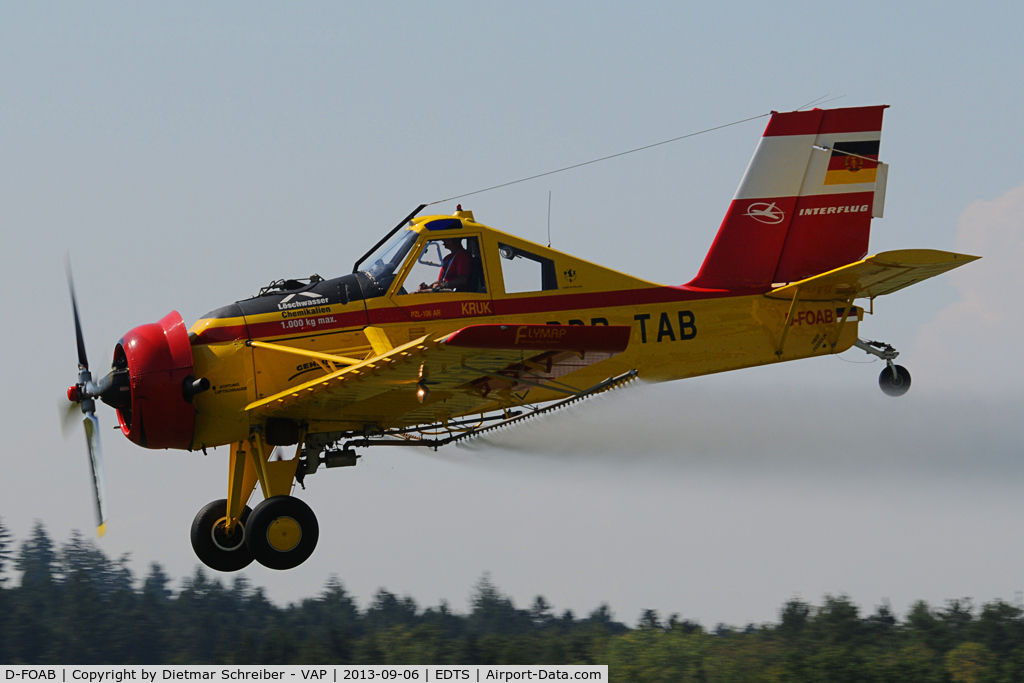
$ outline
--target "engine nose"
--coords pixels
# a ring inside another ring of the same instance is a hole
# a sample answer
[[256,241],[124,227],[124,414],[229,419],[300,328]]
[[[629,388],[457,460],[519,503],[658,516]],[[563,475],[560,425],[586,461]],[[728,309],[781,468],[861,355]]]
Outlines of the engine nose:
[[195,409],[189,400],[193,394],[186,390],[194,385],[193,357],[186,327],[179,313],[173,310],[158,322],[139,326],[129,331],[119,342],[114,352],[114,367],[122,366],[127,368],[130,379],[130,405],[116,407],[121,431],[133,442],[142,447],[153,449],[191,449],[195,426]]

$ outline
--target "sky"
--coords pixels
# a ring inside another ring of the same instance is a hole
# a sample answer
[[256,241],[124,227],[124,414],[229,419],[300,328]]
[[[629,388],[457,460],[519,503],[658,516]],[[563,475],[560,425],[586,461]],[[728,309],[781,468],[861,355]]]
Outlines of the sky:
[[[55,407],[76,375],[74,332],[62,263],[71,256],[89,358],[102,359],[127,330],[177,309],[188,323],[281,277],[338,276],[414,206],[823,98],[832,106],[887,104],[880,157],[891,165],[884,218],[873,223],[871,249],[932,248],[982,255],[982,260],[877,301],[860,335],[893,343],[913,375],[912,392],[895,400],[877,390],[878,362],[859,352],[659,385],[636,385],[459,447],[428,454],[379,449],[351,469],[316,473],[301,494],[321,519],[320,544],[309,562],[287,573],[252,566],[243,573],[281,604],[316,594],[334,573],[364,606],[379,588],[464,611],[472,586],[485,573],[521,607],[542,593],[557,609],[584,614],[607,602],[618,619],[634,624],[645,607],[714,625],[772,621],[785,600],[844,593],[868,612],[887,602],[902,615],[913,601],[1020,599],[1024,550],[1016,524],[1024,515],[1022,320],[1015,305],[1024,257],[1024,142],[1020,3],[703,3],[218,3],[6,4],[0,24],[0,266],[11,281],[0,301],[0,335],[9,389],[0,398],[7,447],[0,479],[0,519],[22,539],[40,519],[58,541],[93,526],[85,437],[60,438]],[[482,223],[543,243],[550,193],[553,247],[648,280],[679,285],[695,276],[764,127],[765,118],[463,200]],[[157,561],[176,577],[189,576],[197,564],[187,536],[196,511],[225,493],[228,452],[143,451],[112,430],[114,411],[101,407],[110,523],[98,546],[113,558],[128,553],[138,574]]]

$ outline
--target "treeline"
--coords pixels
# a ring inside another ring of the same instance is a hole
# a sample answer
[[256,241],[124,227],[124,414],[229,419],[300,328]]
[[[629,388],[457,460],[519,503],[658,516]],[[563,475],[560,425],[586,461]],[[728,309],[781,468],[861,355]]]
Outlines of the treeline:
[[[16,550],[11,533],[0,524],[0,663],[5,664],[574,664],[608,664],[612,680],[656,682],[799,681],[1024,682],[1024,610],[999,600],[977,608],[968,600],[952,600],[939,609],[918,601],[901,621],[885,605],[865,617],[848,598],[827,596],[818,607],[793,599],[781,608],[779,622],[736,628],[719,625],[711,631],[694,622],[646,610],[634,628],[615,621],[606,605],[581,618],[568,611],[556,615],[542,596],[527,609],[519,609],[485,577],[474,587],[469,614],[454,613],[444,604],[422,609],[411,599],[380,590],[365,611],[360,609],[338,580],[332,578],[317,597],[279,608],[240,576],[225,584],[199,569],[174,593],[169,576],[155,563],[141,582],[135,579],[124,558],[113,560],[77,533],[58,548],[39,523]],[[12,569],[21,574],[18,585],[6,578]]]

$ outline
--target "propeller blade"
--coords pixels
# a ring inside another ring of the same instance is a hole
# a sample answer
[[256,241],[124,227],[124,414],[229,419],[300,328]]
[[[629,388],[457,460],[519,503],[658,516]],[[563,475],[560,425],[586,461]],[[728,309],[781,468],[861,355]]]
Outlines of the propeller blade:
[[66,399],[58,399],[57,408],[62,438],[66,440],[70,437],[72,428],[76,422],[76,418],[80,411],[80,405],[69,401]]
[[88,370],[88,362],[86,354],[84,339],[77,306],[70,262],[69,257],[65,262],[68,284],[72,303],[76,334],[79,365]]
[[97,522],[97,534],[100,538],[105,534],[106,526],[104,476],[99,434],[99,423],[95,413],[90,412],[85,415],[84,423],[91,465],[94,487]]

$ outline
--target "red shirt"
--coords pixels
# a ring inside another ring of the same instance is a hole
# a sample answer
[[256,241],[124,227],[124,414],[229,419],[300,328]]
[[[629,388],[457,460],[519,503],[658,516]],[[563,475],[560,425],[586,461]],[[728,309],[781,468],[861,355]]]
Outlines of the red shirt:
[[462,275],[468,275],[471,267],[471,259],[469,253],[465,250],[461,250],[450,253],[443,258],[441,272],[439,281],[449,282]]

